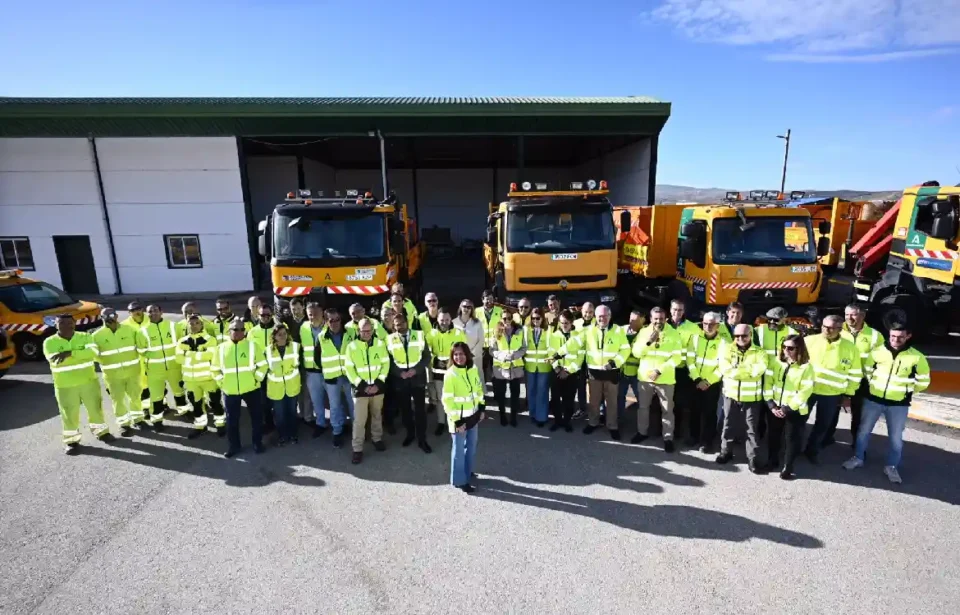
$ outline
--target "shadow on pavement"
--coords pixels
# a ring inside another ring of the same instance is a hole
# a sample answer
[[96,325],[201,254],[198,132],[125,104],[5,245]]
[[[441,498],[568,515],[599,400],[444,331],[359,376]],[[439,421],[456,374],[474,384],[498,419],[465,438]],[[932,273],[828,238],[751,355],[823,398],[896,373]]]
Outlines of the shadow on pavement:
[[755,521],[735,515],[687,506],[671,505],[644,506],[616,500],[589,498],[514,485],[503,481],[485,479],[476,495],[483,498],[531,506],[588,517],[626,529],[653,535],[743,542],[754,538],[800,548],[823,548],[823,543],[815,537]]
[[0,380],[0,397],[2,409],[0,413],[0,431],[18,429],[42,422],[60,415],[54,397],[52,384],[19,378],[5,378]]

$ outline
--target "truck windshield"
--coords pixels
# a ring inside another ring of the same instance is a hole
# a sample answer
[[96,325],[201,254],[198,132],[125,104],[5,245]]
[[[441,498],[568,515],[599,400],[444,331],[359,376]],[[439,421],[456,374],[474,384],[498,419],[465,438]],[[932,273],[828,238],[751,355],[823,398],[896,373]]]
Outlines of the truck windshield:
[[384,216],[376,214],[359,217],[327,218],[277,214],[275,218],[274,231],[274,256],[281,258],[310,259],[369,259],[384,257]]
[[507,223],[507,249],[512,252],[541,252],[545,253],[578,252],[615,248],[615,237],[611,210],[598,208],[594,211],[524,211],[509,212]]
[[32,282],[21,284],[16,284],[0,287],[0,302],[13,312],[26,313],[44,311],[76,304],[77,302],[64,292],[49,284],[42,282]]
[[786,264],[807,263],[811,264],[816,262],[816,251],[811,224],[809,218],[793,218],[771,217],[769,218],[747,218],[753,226],[746,230],[740,230],[741,220],[733,218],[715,220],[713,230],[713,259],[716,264]]

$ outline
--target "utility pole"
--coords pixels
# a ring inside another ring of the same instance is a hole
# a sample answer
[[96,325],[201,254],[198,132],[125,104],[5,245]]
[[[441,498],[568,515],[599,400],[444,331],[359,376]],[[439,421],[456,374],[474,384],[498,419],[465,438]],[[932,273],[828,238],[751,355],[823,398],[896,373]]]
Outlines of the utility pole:
[[785,140],[785,149],[781,185],[780,192],[784,193],[785,189],[785,185],[790,143],[791,135],[791,131],[789,128],[784,135],[777,135],[777,137]]

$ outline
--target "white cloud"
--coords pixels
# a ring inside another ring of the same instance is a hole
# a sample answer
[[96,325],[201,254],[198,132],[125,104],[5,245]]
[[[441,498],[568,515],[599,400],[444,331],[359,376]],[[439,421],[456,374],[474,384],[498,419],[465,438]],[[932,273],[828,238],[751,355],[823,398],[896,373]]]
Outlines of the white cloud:
[[770,59],[782,61],[822,62],[876,62],[938,55],[950,52],[950,46],[960,43],[960,0],[664,0],[651,14],[654,19],[672,24],[691,39],[735,45],[759,45],[784,47]]

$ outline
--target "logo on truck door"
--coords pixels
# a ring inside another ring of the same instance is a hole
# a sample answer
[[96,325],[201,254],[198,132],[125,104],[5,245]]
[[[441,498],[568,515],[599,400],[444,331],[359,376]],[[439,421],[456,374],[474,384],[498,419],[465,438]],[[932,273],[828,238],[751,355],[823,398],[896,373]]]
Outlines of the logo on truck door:
[[555,261],[559,261],[576,260],[579,256],[575,253],[570,254],[552,254],[551,260]]

